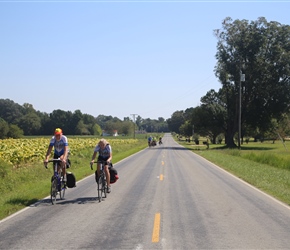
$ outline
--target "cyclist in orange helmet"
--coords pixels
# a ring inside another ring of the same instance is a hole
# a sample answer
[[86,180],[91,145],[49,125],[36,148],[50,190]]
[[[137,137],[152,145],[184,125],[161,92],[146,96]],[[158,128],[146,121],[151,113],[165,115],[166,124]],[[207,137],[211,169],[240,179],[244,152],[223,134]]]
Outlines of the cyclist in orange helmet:
[[46,166],[48,162],[49,157],[53,148],[54,148],[54,154],[53,159],[58,159],[59,157],[62,161],[62,164],[61,164],[64,181],[66,184],[67,179],[66,178],[66,165],[69,151],[68,144],[68,140],[66,136],[64,136],[61,128],[56,128],[54,132],[54,136],[51,138],[45,158],[44,163],[45,167]]

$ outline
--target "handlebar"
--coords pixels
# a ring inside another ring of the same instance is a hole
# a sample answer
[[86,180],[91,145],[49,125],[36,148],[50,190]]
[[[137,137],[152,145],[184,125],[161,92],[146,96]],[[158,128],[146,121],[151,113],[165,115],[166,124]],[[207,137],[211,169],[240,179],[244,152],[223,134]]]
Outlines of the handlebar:
[[62,162],[63,161],[59,158],[57,159],[52,159],[47,161],[50,162],[56,162],[54,161],[58,162]]
[[[52,159],[47,161],[47,163],[54,162],[61,162],[63,161],[59,158],[57,159]],[[44,164],[46,169],[47,169],[47,164]]]
[[[95,161],[92,163],[99,163],[103,164],[108,163],[108,164],[111,162],[105,161]],[[90,163],[91,170],[93,170],[93,165],[94,164]]]

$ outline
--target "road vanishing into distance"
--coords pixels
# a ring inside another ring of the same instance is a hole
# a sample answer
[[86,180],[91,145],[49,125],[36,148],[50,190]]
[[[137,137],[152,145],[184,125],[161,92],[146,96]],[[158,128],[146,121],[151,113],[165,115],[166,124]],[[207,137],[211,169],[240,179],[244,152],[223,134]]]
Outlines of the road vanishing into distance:
[[[0,221],[0,249],[139,249],[286,249],[290,249],[290,211],[289,207],[247,184],[204,159],[179,145],[174,141],[170,134],[166,134],[163,138],[163,145],[148,148],[113,165],[118,171],[120,178],[112,187],[112,191],[105,200],[99,203],[97,199],[97,187],[93,175],[78,182],[76,188],[67,190],[65,200],[58,200],[56,205],[52,205],[48,197],[12,216]],[[83,167],[89,167],[89,158]]]

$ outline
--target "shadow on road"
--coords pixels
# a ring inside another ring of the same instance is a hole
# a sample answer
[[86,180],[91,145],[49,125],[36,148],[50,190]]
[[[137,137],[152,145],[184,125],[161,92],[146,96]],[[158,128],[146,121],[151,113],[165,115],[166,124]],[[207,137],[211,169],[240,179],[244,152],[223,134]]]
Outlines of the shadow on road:
[[[57,199],[55,205],[61,205],[76,204],[80,204],[99,203],[98,197],[82,197],[80,198],[68,200],[64,199],[63,200]],[[34,204],[30,205],[30,207],[48,206],[52,205],[50,198],[46,199],[44,199]],[[103,200],[105,200],[104,198]]]

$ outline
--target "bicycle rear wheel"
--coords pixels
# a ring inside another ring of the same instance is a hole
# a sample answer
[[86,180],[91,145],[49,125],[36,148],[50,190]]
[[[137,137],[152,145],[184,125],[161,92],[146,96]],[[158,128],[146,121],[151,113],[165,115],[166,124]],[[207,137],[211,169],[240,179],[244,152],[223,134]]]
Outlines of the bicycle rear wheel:
[[52,205],[54,205],[56,201],[57,191],[58,193],[57,186],[58,186],[57,183],[57,178],[53,177],[51,183],[51,201]]

